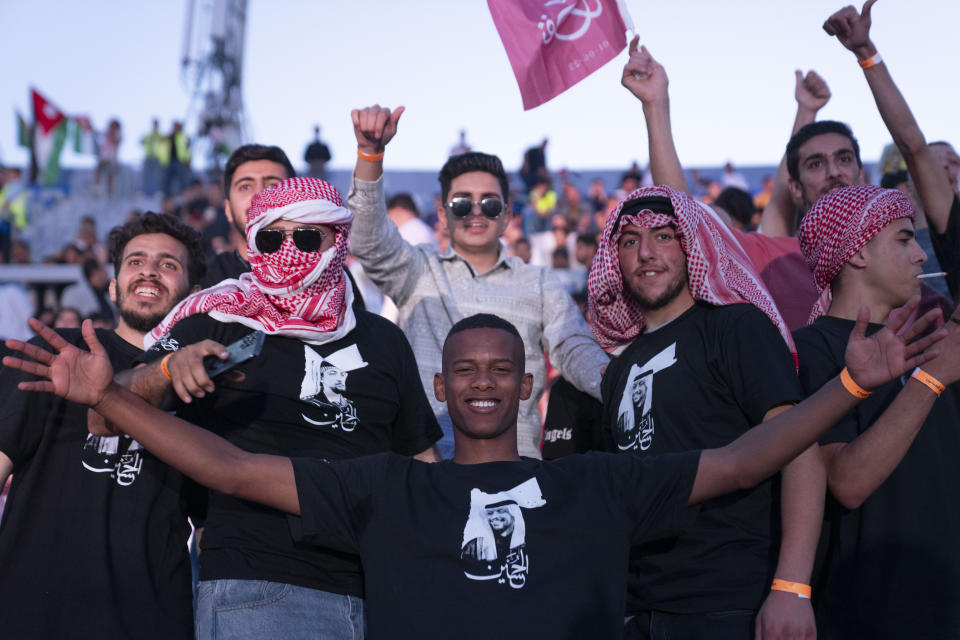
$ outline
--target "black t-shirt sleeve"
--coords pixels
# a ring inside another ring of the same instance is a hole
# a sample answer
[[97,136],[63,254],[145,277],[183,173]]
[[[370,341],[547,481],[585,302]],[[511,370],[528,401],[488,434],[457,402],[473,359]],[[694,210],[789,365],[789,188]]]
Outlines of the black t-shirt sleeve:
[[627,455],[608,455],[603,457],[610,463],[609,480],[611,484],[611,492],[616,496],[632,526],[631,539],[633,544],[680,535],[694,524],[699,507],[687,505],[692,490],[700,458],[699,450],[646,457]]
[[[15,470],[23,460],[29,459],[36,450],[43,434],[43,424],[40,420],[29,421],[24,419],[25,415],[38,416],[42,414],[27,409],[39,407],[44,400],[50,405],[57,403],[59,399],[51,395],[25,391],[17,388],[18,382],[37,379],[35,377],[13,368],[0,366],[0,451],[10,458]],[[41,346],[46,343],[34,337],[28,343]]]
[[752,305],[731,305],[718,339],[722,367],[718,370],[726,372],[726,379],[732,393],[751,425],[760,424],[769,410],[779,405],[797,403],[803,398],[793,358],[783,338],[775,326],[764,313]]
[[174,326],[138,358],[137,362],[147,364],[154,362],[171,352],[176,351],[188,345],[207,339],[217,340],[216,330],[218,326],[224,326],[206,315],[194,315],[183,319]]
[[556,459],[567,455],[601,449],[602,428],[601,415],[601,403],[591,396],[577,389],[563,377],[559,377],[551,384],[544,426],[544,434],[542,453],[544,459]]
[[300,516],[289,516],[288,521],[294,539],[350,553],[359,554],[362,534],[372,515],[375,489],[381,484],[387,461],[387,455],[382,454],[335,461],[312,458],[292,458],[301,512]]
[[414,354],[403,332],[391,325],[391,330],[395,330],[391,339],[397,343],[399,366],[397,381],[401,402],[392,430],[392,451],[402,455],[414,455],[427,449],[443,435],[426,395],[419,374]]
[[931,226],[930,231],[930,237],[934,252],[942,270],[947,273],[946,278],[948,289],[952,298],[956,302],[960,293],[960,197],[955,195],[952,204],[949,214],[947,228],[943,234],[939,234]]
[[[799,377],[805,396],[810,396],[838,374],[843,367],[843,363],[838,361],[835,355],[835,349],[831,347],[829,334],[819,330],[814,326],[809,326],[794,333],[799,359]],[[834,425],[820,440],[821,445],[852,442],[859,434],[855,412],[850,412]]]

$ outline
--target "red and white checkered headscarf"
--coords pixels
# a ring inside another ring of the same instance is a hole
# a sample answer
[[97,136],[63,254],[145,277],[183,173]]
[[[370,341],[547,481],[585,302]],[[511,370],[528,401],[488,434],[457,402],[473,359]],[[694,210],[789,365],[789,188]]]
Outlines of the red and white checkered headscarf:
[[798,233],[800,247],[813,274],[815,283],[821,295],[812,309],[808,322],[811,322],[828,310],[832,299],[830,284],[846,263],[881,230],[895,220],[902,218],[915,219],[915,209],[909,197],[894,189],[885,189],[872,185],[859,185],[840,188],[830,192],[819,199],[803,218]]
[[[191,315],[205,313],[220,321],[238,323],[272,334],[294,337],[312,344],[322,344],[339,339],[354,328],[356,321],[352,308],[352,291],[347,282],[343,267],[348,251],[348,234],[354,214],[344,207],[340,193],[327,182],[314,178],[290,178],[256,194],[252,200],[246,230],[247,246],[251,272],[242,274],[239,279],[229,279],[184,299],[145,338],[145,349],[149,347],[179,321]],[[305,223],[330,225],[337,232],[334,245],[322,253],[300,251],[289,236],[285,238],[279,252],[261,254],[256,245],[257,232],[279,219]]]
[[[589,276],[588,289],[591,329],[600,346],[608,350],[613,350],[627,344],[642,332],[644,325],[642,312],[631,295],[625,292],[618,253],[618,241],[624,227],[630,224],[645,228],[671,226],[677,229],[681,247],[685,254],[689,288],[694,299],[717,305],[751,303],[765,313],[779,330],[792,354],[796,352],[790,331],[744,250],[726,225],[712,209],[698,202],[687,194],[665,186],[656,186],[636,190],[619,203],[616,209],[609,214]],[[653,196],[669,197],[675,216],[644,209],[633,214],[619,215],[629,201]]]

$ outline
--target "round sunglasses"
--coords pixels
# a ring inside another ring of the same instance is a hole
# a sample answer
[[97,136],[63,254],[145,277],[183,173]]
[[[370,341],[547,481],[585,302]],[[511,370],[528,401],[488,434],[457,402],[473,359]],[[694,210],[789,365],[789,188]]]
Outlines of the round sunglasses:
[[484,198],[478,202],[474,202],[466,197],[453,197],[446,205],[448,213],[456,218],[465,218],[470,215],[475,204],[478,205],[483,216],[492,219],[498,218],[504,210],[504,206],[502,200],[492,197]]
[[267,229],[258,231],[255,237],[257,249],[262,253],[274,253],[280,249],[285,238],[292,236],[295,247],[304,252],[315,252],[321,248],[326,234],[319,229],[308,227],[303,227],[290,230],[276,229]]

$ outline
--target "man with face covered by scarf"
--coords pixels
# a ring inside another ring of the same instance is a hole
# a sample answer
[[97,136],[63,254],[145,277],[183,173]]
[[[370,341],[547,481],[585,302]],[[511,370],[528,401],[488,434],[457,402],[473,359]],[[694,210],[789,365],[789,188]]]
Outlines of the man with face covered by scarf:
[[[950,379],[951,363],[942,355],[903,379],[894,380],[876,391],[820,440],[831,498],[827,501],[823,568],[816,579],[814,592],[820,638],[960,638],[960,559],[950,543],[960,534],[960,513],[952,506],[960,476],[956,462],[960,455],[960,390],[956,383],[944,387],[937,381]],[[919,292],[925,253],[917,243],[913,223],[915,212],[911,199],[897,191],[868,185],[841,188],[818,200],[801,222],[798,240],[821,295],[810,316],[812,324],[794,333],[799,353],[801,382],[809,395],[842,367],[842,343],[849,337],[858,310],[865,304],[870,310],[871,333],[886,320],[892,309]],[[960,340],[960,318],[956,314],[946,323],[952,341]]]
[[[400,329],[377,316],[354,309],[344,269],[352,213],[344,207],[339,192],[329,184],[316,178],[290,178],[258,193],[252,200],[246,230],[250,272],[223,281],[182,301],[147,338],[146,366],[118,375],[130,388],[157,406],[176,408],[179,416],[214,431],[247,451],[333,460],[389,451],[431,460],[440,431],[419,381],[412,351]],[[363,583],[359,557],[339,551],[294,543],[282,513],[211,491],[201,550],[196,632],[199,638],[352,638],[363,637]],[[261,354],[211,381],[203,362],[226,357],[225,347],[257,330],[266,334]],[[338,371],[337,402],[323,401],[328,371]]]
[[[600,345],[618,355],[603,376],[603,419],[608,450],[643,456],[726,445],[751,427],[790,407],[801,397],[789,331],[752,264],[725,224],[710,210],[686,194],[664,186],[633,191],[609,216],[588,282],[591,327]],[[809,584],[823,499],[823,472],[817,451],[812,448],[788,465],[780,478],[718,501],[705,502],[694,526],[682,536],[632,549],[628,588],[626,638],[753,638],[758,610],[793,619],[796,628],[814,628],[810,602],[788,592],[770,590],[773,577],[792,585]],[[782,507],[782,539],[775,514]]]

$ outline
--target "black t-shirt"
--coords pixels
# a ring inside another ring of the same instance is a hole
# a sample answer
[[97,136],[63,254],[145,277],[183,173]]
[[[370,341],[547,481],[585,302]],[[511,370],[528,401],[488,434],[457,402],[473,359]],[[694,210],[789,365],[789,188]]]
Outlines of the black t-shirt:
[[602,405],[595,398],[573,386],[570,382],[561,376],[555,379],[550,388],[546,415],[544,421],[544,432],[541,450],[544,459],[550,460],[577,453],[602,449]]
[[699,451],[648,459],[593,453],[550,462],[530,459],[463,466],[447,461],[432,465],[388,454],[327,464],[312,459],[293,460],[302,516],[289,518],[297,538],[362,554],[367,586],[366,614],[370,638],[614,638],[622,635],[627,560],[630,543],[673,534],[689,525],[697,509],[686,507],[699,461]]
[[[828,497],[818,568],[813,584],[820,638],[892,638],[935,639],[960,638],[960,556],[954,546],[960,535],[960,512],[957,508],[957,488],[960,482],[960,391],[956,383],[942,393],[904,457],[892,474],[858,509],[849,510]],[[821,317],[814,324],[794,332],[800,360],[800,379],[807,393],[813,393],[843,369],[845,347],[855,322],[833,317]],[[902,380],[896,380],[875,391],[823,437],[820,444],[849,443],[871,427],[903,387]],[[880,329],[880,325],[871,325],[868,334]]]
[[[768,411],[779,405],[798,401],[802,394],[791,354],[772,322],[754,305],[740,304],[718,307],[699,302],[681,316],[654,331],[642,335],[609,365],[602,382],[605,433],[609,450],[644,455],[725,446],[762,420]],[[779,484],[769,479],[757,487],[704,501],[695,527],[677,539],[640,546],[632,554],[627,613],[653,610],[686,613],[758,608],[769,591],[776,558],[779,535]]]
[[[426,449],[442,435],[419,380],[412,350],[399,328],[381,317],[360,311],[355,329],[338,341],[312,346],[296,339],[268,335],[259,356],[236,367],[247,376],[241,383],[217,377],[215,392],[179,408],[178,416],[209,429],[246,451],[286,456],[340,459],[388,451],[410,456]],[[364,595],[359,558],[353,554],[297,543],[292,539],[282,512],[211,491],[200,559],[200,579],[264,579],[357,596]],[[221,323],[205,315],[193,315],[179,322],[144,355],[147,362],[178,348],[209,338],[228,346],[253,330],[237,323]]]
[[[18,391],[15,384],[28,376],[6,367],[0,371],[0,449],[13,461],[13,484],[0,527],[0,635],[4,638],[97,638],[192,638],[192,600],[190,566],[186,545],[189,532],[187,520],[188,501],[195,486],[126,436],[96,437],[87,432],[87,408],[44,393]],[[96,331],[116,370],[128,369],[141,351],[112,332]],[[78,330],[60,331],[70,343],[86,348]]]

